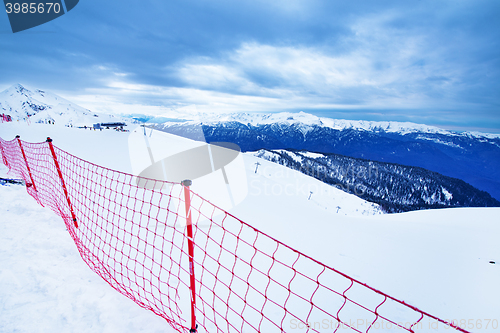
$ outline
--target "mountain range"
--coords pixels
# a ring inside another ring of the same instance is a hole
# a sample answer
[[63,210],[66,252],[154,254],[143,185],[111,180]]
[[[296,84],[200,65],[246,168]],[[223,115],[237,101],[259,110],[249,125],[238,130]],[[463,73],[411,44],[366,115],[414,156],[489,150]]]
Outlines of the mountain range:
[[[495,199],[500,200],[500,135],[474,132],[455,132],[425,125],[410,123],[340,120],[320,117],[302,112],[298,113],[283,113],[269,114],[249,114],[245,113],[225,114],[179,114],[153,118],[143,117],[147,121],[149,126],[159,130],[206,142],[232,142],[238,144],[244,152],[261,150],[288,149],[326,154],[333,154],[377,162],[392,163],[403,166],[418,167],[450,177],[460,179],[480,190],[488,192]],[[15,121],[29,121],[33,123],[53,123],[67,126],[90,125],[97,122],[124,121],[124,117],[96,113],[81,107],[55,94],[38,89],[29,89],[17,83],[0,94],[0,113],[10,114]]]
[[149,120],[149,126],[159,130],[207,142],[232,142],[238,144],[244,152],[265,149],[293,149],[328,154],[330,153],[376,161],[419,167],[451,177],[460,179],[500,200],[500,135],[474,132],[455,132],[430,126],[410,123],[338,120],[318,117],[302,112],[298,113],[213,115],[204,117],[202,121],[192,120],[181,122],[171,122],[157,123]]

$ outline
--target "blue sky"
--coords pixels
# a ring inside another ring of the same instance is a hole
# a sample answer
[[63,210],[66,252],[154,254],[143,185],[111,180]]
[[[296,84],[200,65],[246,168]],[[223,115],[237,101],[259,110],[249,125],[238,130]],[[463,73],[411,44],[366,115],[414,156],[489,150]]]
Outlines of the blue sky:
[[12,34],[6,13],[0,16],[0,91],[16,82],[55,92],[81,105],[97,111],[127,112],[161,114],[171,110],[187,110],[229,112],[254,112],[303,111],[331,118],[409,121],[459,130],[479,130],[500,134],[500,1],[470,0],[438,1],[417,0],[335,1],[330,0],[220,1],[163,0],[119,1],[81,0],[72,11],[53,21],[26,31]]

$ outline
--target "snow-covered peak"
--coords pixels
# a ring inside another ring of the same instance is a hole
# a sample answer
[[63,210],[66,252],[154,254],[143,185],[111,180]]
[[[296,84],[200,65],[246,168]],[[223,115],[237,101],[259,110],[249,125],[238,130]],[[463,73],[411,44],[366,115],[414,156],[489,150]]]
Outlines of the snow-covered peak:
[[297,123],[301,123],[305,125],[316,125],[321,126],[322,124],[321,118],[301,111],[298,113],[285,112],[275,113],[230,113],[226,114],[214,113],[200,113],[196,115],[196,120],[206,123],[228,122],[233,121],[253,125],[264,125],[280,123],[285,123],[290,124]]
[[325,118],[321,118],[325,126],[337,129],[353,129],[369,131],[406,134],[417,132],[429,133],[446,134],[457,134],[454,132],[436,127],[423,124],[419,124],[408,122],[384,121],[363,121],[335,119]]
[[0,113],[4,113],[10,115],[14,121],[46,122],[51,121],[58,125],[90,125],[96,122],[123,121],[122,119],[111,115],[98,114],[87,109],[81,107],[76,104],[57,95],[43,90],[28,88],[20,84],[16,84],[0,93]]
[[15,104],[19,102],[29,102],[36,103],[40,105],[50,105],[62,103],[72,104],[67,100],[63,99],[63,98],[51,93],[38,89],[28,88],[20,84],[16,84],[1,92],[0,93],[0,102],[5,102]]

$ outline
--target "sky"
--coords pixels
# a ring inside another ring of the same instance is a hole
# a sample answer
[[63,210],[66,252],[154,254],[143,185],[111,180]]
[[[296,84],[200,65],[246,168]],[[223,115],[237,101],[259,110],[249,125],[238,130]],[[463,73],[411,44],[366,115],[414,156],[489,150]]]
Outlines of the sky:
[[162,0],[116,1],[81,0],[74,9],[53,21],[25,31],[12,33],[6,13],[0,15],[0,91],[18,83],[53,92],[94,111],[121,113],[168,114],[171,110],[211,112],[305,112],[338,119],[406,121],[438,126],[449,129],[500,133],[500,0],[376,0],[372,1],[300,0],[247,1],[193,0]]

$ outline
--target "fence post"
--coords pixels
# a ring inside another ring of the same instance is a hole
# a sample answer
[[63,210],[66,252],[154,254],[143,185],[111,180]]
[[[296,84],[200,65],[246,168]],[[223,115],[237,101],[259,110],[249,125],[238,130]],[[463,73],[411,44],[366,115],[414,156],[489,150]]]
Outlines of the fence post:
[[197,333],[196,314],[196,299],[195,284],[194,261],[194,243],[192,225],[190,190],[189,188],[192,184],[192,180],[185,180],[181,182],[184,188],[185,205],[186,213],[186,222],[188,241],[189,268],[190,278],[191,305],[191,326],[190,333]]
[[23,158],[24,158],[29,175],[30,176],[31,184],[26,184],[27,187],[33,186],[34,190],[37,191],[35,183],[33,179],[30,167],[24,151],[19,135],[17,135],[16,138],[18,142],[20,149],[22,153]]
[[57,171],[60,179],[65,196],[67,200],[68,205],[70,209],[73,221],[76,228],[78,228],[78,225],[75,213],[74,212],[73,207],[70,201],[69,195],[65,184],[59,164],[53,147],[52,140],[49,136],[47,140]]

